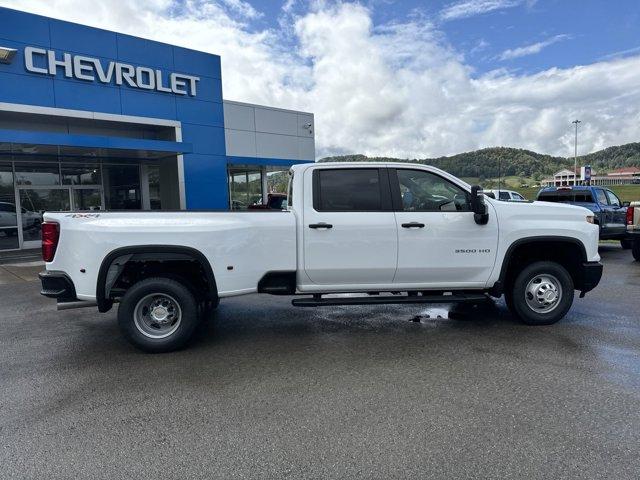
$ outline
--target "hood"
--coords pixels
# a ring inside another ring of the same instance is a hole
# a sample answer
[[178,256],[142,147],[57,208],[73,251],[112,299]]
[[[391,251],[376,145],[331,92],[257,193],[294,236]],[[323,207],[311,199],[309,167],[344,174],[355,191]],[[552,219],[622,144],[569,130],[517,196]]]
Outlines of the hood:
[[560,216],[573,218],[589,216],[593,215],[593,212],[587,208],[580,206],[556,202],[546,202],[542,201],[526,202],[510,202],[500,201],[488,198],[484,200],[490,203],[499,212],[503,212],[507,214],[528,215],[547,215],[550,217],[556,217]]

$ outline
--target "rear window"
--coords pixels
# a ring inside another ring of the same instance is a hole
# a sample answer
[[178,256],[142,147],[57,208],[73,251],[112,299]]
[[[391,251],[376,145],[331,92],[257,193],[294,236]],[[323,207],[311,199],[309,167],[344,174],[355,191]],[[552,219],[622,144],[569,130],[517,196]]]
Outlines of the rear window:
[[318,179],[316,184],[317,194],[314,200],[314,208],[319,211],[382,211],[382,204],[379,169],[343,169],[321,170],[317,171]]
[[558,192],[543,192],[538,195],[538,201],[554,202],[589,203],[594,203],[592,195],[590,191],[562,191]]

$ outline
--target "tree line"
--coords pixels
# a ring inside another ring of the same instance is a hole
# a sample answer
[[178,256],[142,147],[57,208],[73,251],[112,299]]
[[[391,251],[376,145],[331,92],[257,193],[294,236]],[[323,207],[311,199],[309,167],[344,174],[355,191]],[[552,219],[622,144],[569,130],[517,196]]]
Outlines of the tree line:
[[[387,157],[369,157],[360,154],[325,157],[319,162],[356,162],[369,161],[418,163],[431,165],[444,170],[459,177],[476,177],[480,179],[513,176],[532,178],[538,181],[564,168],[573,168],[574,161],[573,157],[559,157],[537,153],[529,150],[505,147],[492,147],[479,150],[435,158],[413,159],[403,159]],[[624,145],[611,147],[586,155],[578,156],[578,165],[591,165],[596,172],[603,173],[622,167],[640,167],[640,143],[630,143]]]

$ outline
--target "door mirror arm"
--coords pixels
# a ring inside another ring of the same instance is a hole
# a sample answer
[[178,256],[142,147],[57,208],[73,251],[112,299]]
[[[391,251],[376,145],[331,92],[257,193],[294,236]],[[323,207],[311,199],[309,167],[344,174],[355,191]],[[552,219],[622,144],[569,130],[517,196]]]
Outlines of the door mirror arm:
[[471,207],[474,214],[474,221],[479,225],[486,225],[489,219],[488,208],[484,200],[484,196],[483,192],[482,187],[476,185],[471,187]]

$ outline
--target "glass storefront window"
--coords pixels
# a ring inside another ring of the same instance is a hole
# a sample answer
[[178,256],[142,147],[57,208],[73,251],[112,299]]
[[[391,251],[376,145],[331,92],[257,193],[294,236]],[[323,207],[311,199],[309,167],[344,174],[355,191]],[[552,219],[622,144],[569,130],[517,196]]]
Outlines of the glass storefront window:
[[17,216],[15,202],[15,193],[14,189],[12,168],[11,164],[6,164],[0,163],[0,250],[15,249],[19,248],[17,221]]
[[63,189],[37,189],[19,188],[21,210],[23,239],[25,242],[41,240],[41,230],[42,216],[45,211],[70,211],[70,205],[69,190],[65,188]]
[[151,165],[147,167],[148,169],[148,178],[149,190],[150,210],[160,210],[161,208],[160,176],[160,167],[155,165]]
[[64,185],[100,185],[102,181],[101,178],[100,164],[80,164],[62,163],[61,169],[62,175],[62,181]]
[[82,188],[78,189],[73,189],[73,207],[74,211],[94,211],[102,209],[102,197],[100,189]]
[[58,162],[44,163],[31,163],[15,162],[15,176],[17,185],[32,186],[39,186],[60,185],[60,175]]
[[248,205],[258,205],[262,204],[262,175],[261,171],[247,171],[248,199]]
[[141,196],[140,173],[139,165],[108,165],[103,165],[104,185],[104,189],[106,208],[110,210],[140,210],[142,207]]
[[268,193],[277,193],[286,194],[287,192],[289,177],[288,173],[290,169],[284,169],[281,167],[267,167],[267,189]]
[[233,210],[243,210],[253,205],[262,205],[262,173],[259,167],[249,168],[251,167],[234,167],[229,169],[230,208]]

